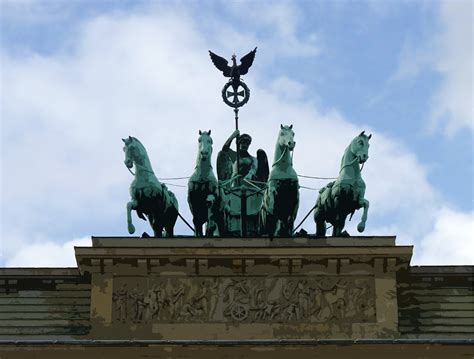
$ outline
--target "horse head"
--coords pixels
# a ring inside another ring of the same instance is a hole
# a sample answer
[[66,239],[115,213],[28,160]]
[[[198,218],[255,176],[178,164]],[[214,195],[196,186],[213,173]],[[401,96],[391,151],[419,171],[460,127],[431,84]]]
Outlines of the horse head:
[[212,149],[213,141],[211,135],[211,130],[207,131],[209,132],[199,130],[199,136],[198,141],[199,145],[198,160],[205,161],[210,160],[210,158],[212,154]]
[[127,168],[132,168],[134,163],[136,160],[138,152],[135,143],[136,139],[133,137],[129,136],[128,138],[121,140],[125,143],[123,150],[125,154],[125,158],[124,162]]
[[294,148],[296,143],[294,140],[294,131],[292,130],[293,126],[294,125],[287,126],[283,126],[281,123],[281,128],[279,133],[278,142],[279,146],[286,148],[291,152]]
[[370,146],[369,141],[372,136],[371,134],[367,136],[363,130],[358,136],[353,139],[350,145],[350,150],[354,155],[357,159],[360,164],[361,164],[367,161],[368,157],[368,153],[369,147]]
[[125,153],[125,158],[124,162],[127,168],[131,169],[134,165],[147,172],[153,172],[148,157],[146,150],[142,143],[135,137],[130,136],[127,138],[122,140],[125,145],[123,149]]

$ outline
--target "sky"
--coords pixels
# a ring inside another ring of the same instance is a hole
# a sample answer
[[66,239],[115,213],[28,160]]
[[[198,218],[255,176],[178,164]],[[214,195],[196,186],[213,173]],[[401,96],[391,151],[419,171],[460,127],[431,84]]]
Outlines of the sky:
[[[0,0],[1,223],[0,266],[76,266],[73,245],[90,246],[90,236],[127,236],[126,211],[132,177],[125,167],[122,138],[133,135],[145,145],[158,178],[191,176],[195,165],[198,131],[211,129],[214,142],[213,159],[234,128],[233,111],[222,102],[220,92],[226,80],[210,62],[208,49],[229,59],[234,52],[239,58],[258,46],[255,62],[244,79],[251,91],[250,101],[240,111],[240,130],[252,135],[251,153],[262,147],[271,160],[280,124],[293,124],[295,135],[294,167],[299,175],[337,177],[340,160],[350,141],[363,130],[372,135],[369,157],[362,174],[367,186],[366,197],[371,202],[365,235],[396,235],[399,245],[414,245],[413,265],[474,265],[473,158],[474,151],[473,92],[473,1],[151,1],[68,1]],[[318,191],[328,181],[300,178],[301,190],[297,224],[315,204]],[[186,199],[186,180],[166,181],[178,198],[181,214],[190,221],[191,216]],[[356,236],[361,210],[347,226],[348,232]],[[149,230],[148,225],[133,215],[138,234]],[[191,233],[180,219],[175,228],[180,235]],[[311,217],[301,226],[313,234],[316,227]]]

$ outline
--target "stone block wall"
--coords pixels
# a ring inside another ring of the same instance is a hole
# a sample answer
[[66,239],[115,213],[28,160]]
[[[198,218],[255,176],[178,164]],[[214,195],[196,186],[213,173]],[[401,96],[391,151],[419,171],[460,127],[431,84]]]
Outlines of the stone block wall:
[[398,281],[399,330],[402,336],[420,338],[427,337],[434,338],[438,337],[447,338],[454,337],[458,338],[467,337],[474,338],[474,297],[473,266],[413,266],[407,271],[399,274]]
[[0,273],[0,336],[67,336],[88,334],[90,327],[90,293],[91,289],[90,278],[86,276],[81,276],[76,268],[1,268]]

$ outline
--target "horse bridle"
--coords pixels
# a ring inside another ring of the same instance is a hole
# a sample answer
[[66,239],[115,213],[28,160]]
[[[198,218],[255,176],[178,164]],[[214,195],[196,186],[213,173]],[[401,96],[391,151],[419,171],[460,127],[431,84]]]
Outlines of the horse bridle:
[[[289,146],[285,145],[285,147],[279,159],[272,164],[272,168],[273,167],[280,162],[285,154],[288,150]],[[293,164],[293,162],[294,148],[291,154],[291,161]]]
[[[144,171],[149,173],[154,174],[154,172],[149,170],[145,167],[137,163],[136,161],[132,161],[136,168],[140,168]],[[130,173],[134,176],[135,176],[135,172],[134,174],[133,172],[130,168],[126,166]]]
[[[351,166],[356,162],[358,161],[358,157],[356,156],[351,162],[341,167],[339,173],[345,168]],[[361,173],[364,167],[365,162],[363,162],[360,168]]]

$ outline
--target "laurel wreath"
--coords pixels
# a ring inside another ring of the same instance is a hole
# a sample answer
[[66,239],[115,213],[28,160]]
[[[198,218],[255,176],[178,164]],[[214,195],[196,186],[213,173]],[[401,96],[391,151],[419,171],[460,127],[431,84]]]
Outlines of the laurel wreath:
[[250,97],[250,91],[247,85],[241,80],[239,82],[239,86],[243,87],[244,91],[245,91],[244,98],[236,103],[233,102],[228,99],[226,95],[227,93],[227,89],[232,86],[232,81],[230,81],[223,87],[222,92],[222,97],[224,102],[229,106],[234,108],[238,108],[241,107],[247,103]]

